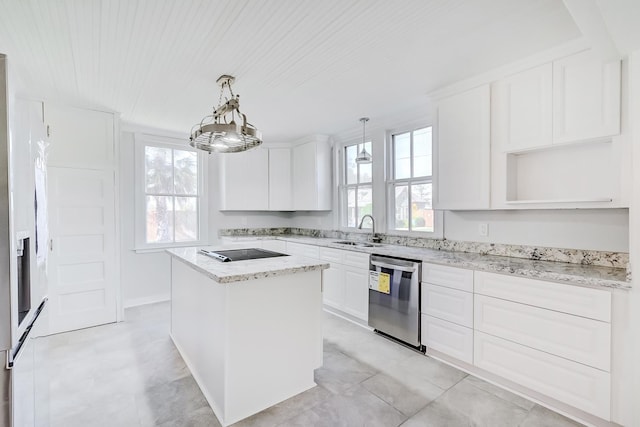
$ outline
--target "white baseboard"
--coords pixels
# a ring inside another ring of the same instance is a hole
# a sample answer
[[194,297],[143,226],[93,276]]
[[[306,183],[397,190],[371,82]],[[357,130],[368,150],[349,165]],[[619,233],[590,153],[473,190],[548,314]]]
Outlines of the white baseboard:
[[123,306],[125,309],[128,308],[150,304],[169,301],[170,299],[170,292],[165,294],[155,295],[147,297],[139,298],[132,299],[124,301]]

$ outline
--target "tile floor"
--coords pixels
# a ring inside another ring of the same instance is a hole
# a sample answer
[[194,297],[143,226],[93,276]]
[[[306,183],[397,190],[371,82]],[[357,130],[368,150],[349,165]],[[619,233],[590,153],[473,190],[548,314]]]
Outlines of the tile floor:
[[[549,410],[439,362],[411,351],[331,314],[325,314],[324,366],[316,372],[316,387],[238,423],[236,427],[259,426],[346,426],[413,427],[417,426],[566,427],[580,425]],[[52,427],[99,426],[221,426],[214,415],[169,338],[169,304],[161,303],[126,310],[125,322],[56,335],[47,339],[51,354],[50,385],[50,423]]]

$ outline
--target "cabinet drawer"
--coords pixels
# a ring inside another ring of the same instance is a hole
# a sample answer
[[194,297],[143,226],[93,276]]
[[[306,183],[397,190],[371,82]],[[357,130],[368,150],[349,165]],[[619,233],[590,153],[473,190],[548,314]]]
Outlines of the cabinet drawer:
[[452,267],[423,263],[422,281],[429,283],[465,291],[469,292],[473,292],[473,283],[474,271]]
[[421,308],[422,313],[463,326],[473,328],[473,295],[472,293],[426,283],[422,283]]
[[603,322],[530,306],[480,295],[475,296],[475,317],[474,321],[475,329],[505,339],[600,369],[610,371],[611,325]]
[[478,367],[570,405],[606,420],[610,420],[610,374],[597,369],[502,339],[475,330],[474,339],[474,364]]
[[369,267],[369,254],[346,250],[324,247],[319,247],[319,255],[320,259],[326,261],[354,267],[364,269],[368,271]]
[[470,364],[473,363],[473,330],[469,328],[465,327],[430,316],[423,314],[421,317],[421,343],[429,349],[433,349]]
[[475,293],[504,299],[594,319],[609,322],[611,318],[611,292],[596,289],[574,286],[538,280],[484,272],[476,272],[474,280]]
[[318,259],[319,255],[318,247],[313,245],[302,244],[293,242],[286,242],[286,249],[288,254]]

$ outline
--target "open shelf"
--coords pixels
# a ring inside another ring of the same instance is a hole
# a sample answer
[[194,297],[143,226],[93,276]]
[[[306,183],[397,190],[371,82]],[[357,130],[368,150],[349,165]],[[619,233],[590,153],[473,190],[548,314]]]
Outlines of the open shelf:
[[591,142],[578,145],[568,145],[554,146],[538,150],[507,154],[506,204],[511,205],[602,203],[611,203],[615,194],[617,170],[614,161],[613,144],[609,140]]

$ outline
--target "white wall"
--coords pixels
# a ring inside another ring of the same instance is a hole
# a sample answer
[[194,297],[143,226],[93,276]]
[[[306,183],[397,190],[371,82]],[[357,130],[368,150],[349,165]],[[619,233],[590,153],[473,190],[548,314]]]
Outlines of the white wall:
[[[629,247],[629,217],[627,209],[607,209],[575,210],[533,210],[511,211],[446,211],[444,217],[444,235],[446,239],[510,244],[582,249],[622,252],[627,252]],[[488,237],[479,236],[479,227],[481,223],[488,224]]]
[[169,256],[163,252],[138,253],[134,252],[135,242],[135,211],[134,174],[135,170],[134,157],[134,134],[129,132],[122,132],[120,140],[119,166],[120,178],[120,216],[121,238],[121,287],[124,307],[154,302],[168,299],[170,295],[170,277],[171,273]]

